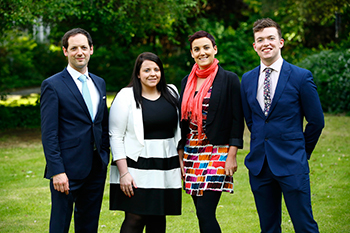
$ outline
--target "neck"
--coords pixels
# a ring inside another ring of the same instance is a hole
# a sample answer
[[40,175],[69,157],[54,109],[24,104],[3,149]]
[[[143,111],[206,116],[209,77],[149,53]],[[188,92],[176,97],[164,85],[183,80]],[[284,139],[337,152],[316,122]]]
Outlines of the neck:
[[159,98],[160,97],[160,93],[157,89],[156,87],[152,88],[144,87],[142,87],[142,97],[143,97],[150,100],[155,100]]
[[266,66],[270,66],[278,60],[281,56],[280,54],[276,59],[272,60],[262,60],[261,58],[262,63]]
[[82,67],[84,68],[79,68],[71,65],[69,64],[71,67],[72,68],[77,71],[81,73],[81,74],[85,74],[87,70],[87,66]]

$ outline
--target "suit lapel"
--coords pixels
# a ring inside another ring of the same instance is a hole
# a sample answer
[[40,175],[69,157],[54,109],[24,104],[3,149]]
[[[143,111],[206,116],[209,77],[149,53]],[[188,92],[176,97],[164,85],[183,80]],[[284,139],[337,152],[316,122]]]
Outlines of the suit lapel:
[[269,113],[269,115],[272,113],[278,101],[281,97],[282,94],[289,79],[291,71],[290,64],[285,61],[283,61],[283,66],[282,64],[281,70],[278,81],[274,96],[272,101],[271,106]]
[[102,114],[104,109],[104,101],[106,98],[105,94],[102,90],[100,85],[97,84],[96,78],[93,74],[89,73],[89,75],[91,78],[95,86],[99,93],[99,101],[97,111],[95,115],[95,119],[98,119],[99,114]]
[[70,75],[66,69],[62,72],[62,77],[63,82],[67,85],[68,88],[76,99],[79,104],[84,110],[89,119],[91,119],[89,111],[86,105],[82,95],[73,79]]
[[224,89],[222,88],[223,82],[222,74],[221,69],[222,69],[219,65],[219,68],[215,78],[212,85],[212,92],[210,98],[209,107],[208,109],[207,124],[210,124],[213,120],[220,102],[221,91]]
[[[136,136],[136,137],[141,144],[142,145],[144,145],[144,131],[143,122],[142,109],[141,107],[139,108],[136,107],[136,100],[135,102],[133,91],[132,91],[131,91],[128,99],[130,99],[132,107],[133,119],[134,129]],[[131,89],[132,90],[132,87]]]

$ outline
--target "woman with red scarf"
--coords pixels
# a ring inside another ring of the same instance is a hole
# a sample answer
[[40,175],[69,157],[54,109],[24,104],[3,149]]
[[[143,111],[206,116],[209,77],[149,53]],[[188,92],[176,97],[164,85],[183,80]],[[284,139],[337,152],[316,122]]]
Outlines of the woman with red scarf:
[[219,61],[215,57],[218,51],[214,37],[205,31],[198,31],[189,37],[191,54],[194,59],[195,63],[190,74],[183,79],[181,85],[181,126],[182,138],[178,147],[185,192],[191,195],[195,205],[201,233],[215,233],[222,232],[216,218],[216,209],[223,191],[233,193],[233,175],[237,170],[236,154],[238,149],[243,147],[243,133],[244,125],[240,94],[240,81],[236,74],[225,70],[218,65]]

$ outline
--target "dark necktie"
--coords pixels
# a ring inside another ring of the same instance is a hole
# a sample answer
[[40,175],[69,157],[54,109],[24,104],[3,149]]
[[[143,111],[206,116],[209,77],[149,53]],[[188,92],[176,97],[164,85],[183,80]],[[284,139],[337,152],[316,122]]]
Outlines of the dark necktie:
[[82,94],[89,111],[92,121],[93,119],[93,111],[92,102],[89,90],[87,84],[86,80],[86,76],[84,75],[82,75],[77,79],[82,82]]
[[270,81],[270,75],[272,71],[272,69],[270,68],[266,68],[265,71],[264,88],[264,112],[265,116],[267,116],[270,109],[271,103],[271,98]]

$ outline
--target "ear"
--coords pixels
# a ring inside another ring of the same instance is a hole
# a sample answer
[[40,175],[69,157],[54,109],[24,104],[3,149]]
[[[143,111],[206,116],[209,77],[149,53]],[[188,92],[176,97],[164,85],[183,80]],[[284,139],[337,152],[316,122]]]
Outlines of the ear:
[[253,44],[252,44],[255,51],[257,52],[256,46],[254,41]]
[[279,43],[279,47],[281,50],[284,46],[284,40],[285,39],[281,38]]
[[90,51],[90,55],[94,54],[93,53],[93,45],[91,45]]
[[193,57],[194,59],[194,56],[192,52],[192,48],[190,51],[192,59]]
[[215,50],[214,54],[216,55],[218,51],[216,44],[214,47],[214,52]]
[[68,56],[68,53],[65,47],[62,46],[62,48],[63,52],[66,57]]

